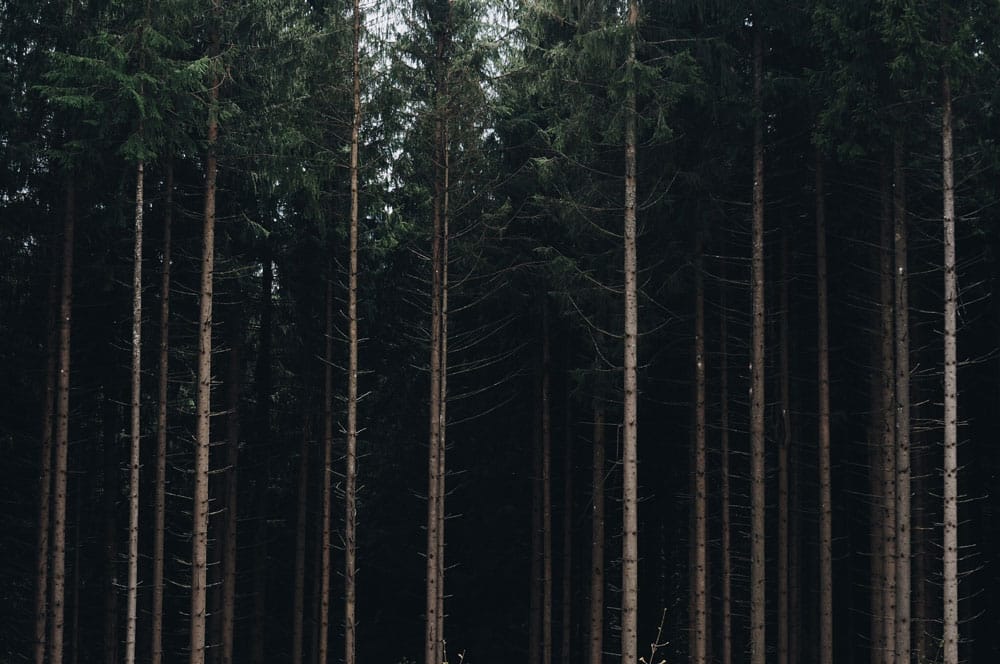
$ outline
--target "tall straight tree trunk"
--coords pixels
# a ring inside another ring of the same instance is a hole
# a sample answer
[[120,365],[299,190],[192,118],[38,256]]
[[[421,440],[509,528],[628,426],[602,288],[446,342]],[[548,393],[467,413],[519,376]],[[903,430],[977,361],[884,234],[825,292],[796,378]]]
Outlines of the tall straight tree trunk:
[[540,402],[541,414],[542,456],[542,498],[543,502],[542,521],[543,551],[542,581],[543,591],[542,620],[542,664],[552,664],[553,639],[552,630],[553,587],[552,578],[552,492],[551,469],[551,424],[550,401],[550,347],[548,309],[543,294],[542,313],[542,345]]
[[604,607],[605,500],[605,457],[604,410],[595,400],[593,409],[592,492],[593,511],[592,516],[589,625],[589,655],[588,664],[601,664],[603,657]]
[[333,430],[333,337],[334,332],[333,317],[333,290],[332,273],[327,279],[325,303],[325,329],[323,415],[323,467],[321,487],[322,501],[322,527],[320,541],[320,570],[318,635],[316,648],[317,656],[317,664],[326,664],[328,660],[328,647],[331,567],[330,558],[330,524],[332,512],[331,499]]
[[951,91],[950,74],[946,69],[942,82],[943,113],[942,124],[943,233],[944,237],[944,430],[943,599],[943,630],[944,664],[957,664],[959,660],[958,645],[958,476],[957,431],[958,427],[957,378],[957,299],[953,146]]
[[[230,341],[226,400],[226,463],[224,480],[226,495],[221,559],[222,574],[221,605],[221,656],[223,664],[232,664],[234,655],[238,530],[238,472],[241,425],[239,409],[242,384],[242,323],[238,303],[234,308]],[[269,270],[265,265],[265,293],[269,293],[267,274]],[[265,324],[262,316],[262,335]]]
[[52,243],[47,305],[45,377],[40,434],[39,481],[39,504],[37,520],[35,610],[33,658],[35,664],[44,664],[47,643],[46,634],[48,607],[51,505],[52,481],[53,474],[52,459],[58,351],[59,271],[62,259],[54,237]]
[[750,425],[751,443],[751,561],[750,587],[751,664],[764,664],[766,657],[765,624],[765,457],[764,432],[765,385],[764,376],[764,282],[764,180],[762,96],[763,68],[762,27],[755,24],[753,44],[754,98],[755,117],[753,135],[753,208],[751,278],[752,292],[751,373]]
[[722,631],[721,664],[731,664],[732,660],[732,571],[730,498],[729,431],[728,324],[725,265],[724,261],[721,266],[720,309],[719,333],[720,337],[719,357],[720,431],[720,528],[721,568],[720,572]]
[[131,377],[129,487],[129,523],[126,622],[125,664],[135,664],[139,552],[139,492],[141,428],[141,362],[143,213],[144,161],[139,159],[136,168],[133,289]]
[[[200,287],[199,329],[197,379],[196,429],[191,566],[192,570],[190,620],[190,664],[205,664],[206,646],[207,562],[209,515],[209,486],[211,431],[212,330],[217,160],[215,149],[218,135],[218,99],[219,75],[214,73],[209,90],[209,111],[205,175],[203,247]],[[213,56],[219,53],[220,38],[217,25],[213,30],[210,49]],[[213,0],[213,20],[217,22],[221,14],[221,0]]]
[[118,664],[119,635],[118,558],[118,539],[117,498],[119,490],[119,452],[117,446],[118,427],[119,423],[116,405],[122,399],[115,385],[104,384],[103,388],[102,405],[103,485],[103,564],[104,568],[103,585],[103,653],[105,664]]
[[344,573],[345,593],[345,614],[344,619],[345,641],[345,664],[355,664],[356,656],[355,623],[356,597],[355,581],[356,571],[356,523],[357,505],[356,500],[357,454],[358,346],[357,304],[359,201],[358,152],[361,117],[359,52],[362,26],[359,0],[353,0],[353,42],[352,51],[353,85],[353,114],[351,138],[350,177],[351,198],[349,240],[349,288],[348,315],[349,337],[345,487],[345,569]]
[[[871,655],[870,664],[886,664],[882,647],[884,640],[884,577],[884,502],[881,436],[881,388],[882,384],[880,346],[882,340],[880,329],[881,309],[879,281],[874,281],[872,299],[876,305],[871,322],[872,336],[869,344],[871,364],[869,398],[868,463],[869,479],[869,576],[870,604],[869,626]],[[878,274],[881,249],[876,242],[872,256],[872,272]]]
[[893,205],[889,164],[885,160],[881,166],[881,187],[882,209],[880,224],[880,362],[881,390],[880,409],[882,461],[883,539],[883,610],[881,634],[883,638],[881,648],[885,662],[895,661],[896,582],[896,518],[895,371],[895,307],[893,260]]
[[162,664],[165,525],[166,499],[167,412],[168,398],[170,282],[171,276],[174,173],[172,160],[168,160],[166,172],[160,299],[158,378],[154,502],[154,528],[151,625],[151,645],[150,664]]
[[816,158],[816,236],[817,314],[818,438],[819,504],[820,576],[820,664],[832,664],[833,660],[832,525],[830,449],[829,361],[826,234],[823,163],[821,153],[817,147]]
[[574,426],[568,373],[571,361],[570,344],[566,344],[566,362],[567,382],[565,390],[565,452],[563,462],[563,526],[562,559],[561,636],[560,659],[561,664],[570,664],[571,655],[573,579],[572,557],[573,539],[572,521],[573,515],[573,464]]
[[[531,548],[529,602],[528,664],[541,664],[543,652],[542,624],[543,620],[543,546],[542,525],[543,499],[542,478],[543,472],[541,423],[540,400],[536,398],[533,409],[532,426],[532,446],[531,450],[532,464],[531,480],[532,484],[531,507]],[[536,384],[535,390],[540,393],[540,389]]]
[[75,187],[73,178],[69,175],[66,185],[65,214],[63,231],[62,268],[60,288],[58,355],[58,376],[56,386],[56,411],[53,466],[52,541],[52,583],[51,616],[49,642],[49,661],[55,664],[63,661],[65,605],[66,490],[67,486],[70,379],[70,351],[72,320],[73,276],[73,257],[76,216]]
[[895,287],[895,342],[896,470],[896,584],[895,649],[897,662],[909,662],[911,638],[910,620],[911,606],[910,598],[911,592],[910,557],[911,542],[910,521],[910,420],[909,377],[910,373],[909,352],[907,217],[905,191],[904,156],[901,138],[896,138],[894,145],[894,218]]
[[294,592],[292,614],[292,664],[304,664],[303,655],[305,588],[306,524],[307,518],[309,476],[309,453],[311,433],[311,419],[308,411],[304,418],[302,444],[300,454],[298,473],[294,575]]
[[699,228],[697,232],[695,252],[695,319],[694,324],[695,398],[694,501],[694,526],[695,554],[694,575],[695,601],[693,661],[697,664],[706,664],[708,636],[707,627],[708,602],[707,591],[707,561],[708,557],[706,463],[706,395],[704,285],[702,236]]
[[[439,656],[442,662],[447,662],[444,600],[445,592],[445,520],[447,430],[448,326],[449,262],[449,219],[450,165],[449,119],[446,115],[443,124],[442,154],[443,170],[442,183],[441,244],[440,326],[439,377],[439,446],[437,479],[439,486],[437,494],[439,505],[437,512],[438,522],[438,553],[437,558],[438,566],[437,633],[441,651]],[[447,97],[447,76],[444,83],[445,97]]]
[[789,510],[789,453],[792,437],[791,429],[790,378],[790,306],[789,287],[791,278],[790,269],[790,240],[791,226],[783,224],[781,240],[781,278],[779,290],[779,389],[781,424],[778,451],[778,527],[777,550],[777,637],[777,655],[779,664],[788,664],[789,654],[789,597],[788,578]]
[[637,181],[636,164],[637,136],[635,74],[639,11],[637,0],[629,0],[627,22],[629,43],[626,67],[625,138],[624,246],[624,391],[622,443],[623,451],[623,496],[621,656],[623,662],[638,662],[637,642],[638,608],[638,546],[637,429],[637,341],[638,319],[637,286],[636,225]]

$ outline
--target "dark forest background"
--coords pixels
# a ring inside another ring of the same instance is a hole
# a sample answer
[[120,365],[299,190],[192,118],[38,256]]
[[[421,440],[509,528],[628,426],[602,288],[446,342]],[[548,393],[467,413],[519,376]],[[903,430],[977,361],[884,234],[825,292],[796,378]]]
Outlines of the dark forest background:
[[[1000,37],[1000,4],[981,1],[640,2],[635,26],[624,2],[431,0],[361,3],[359,160],[351,169],[353,5],[336,0],[0,1],[0,634],[0,660],[37,662],[36,624],[49,636],[55,589],[51,573],[37,605],[39,569],[54,566],[52,546],[39,557],[39,532],[65,540],[63,662],[116,662],[125,653],[130,489],[130,425],[137,164],[144,164],[136,654],[150,662],[152,623],[162,620],[164,661],[190,660],[193,495],[196,479],[198,341],[207,155],[217,155],[206,658],[220,663],[227,629],[235,662],[280,662],[318,659],[323,528],[330,528],[329,659],[343,660],[344,583],[352,172],[358,180],[357,319],[357,652],[362,661],[423,662],[426,632],[429,420],[434,271],[447,265],[444,635],[447,662],[588,661],[595,628],[607,661],[620,659],[622,518],[624,264],[622,223],[631,94],[637,123],[639,654],[657,661],[722,661],[728,634],[734,660],[750,660],[752,496],[750,368],[755,127],[761,127],[763,169],[765,530],[766,662],[947,662],[943,647],[944,590],[957,583],[960,661],[999,661],[1000,530],[995,408],[1000,408]],[[893,360],[881,350],[897,328],[880,324],[902,270],[907,296],[910,511],[910,657],[884,652],[886,541],[902,536],[885,522],[886,466],[896,441]],[[950,84],[955,171],[958,383],[958,580],[944,571],[944,279],[942,151],[944,80]],[[832,643],[823,646],[820,432],[824,420],[830,429]],[[58,373],[67,375],[65,521],[60,527],[39,506],[58,441]],[[826,244],[829,344],[818,341],[817,210]],[[156,439],[165,431],[163,552],[154,546]],[[66,282],[72,285],[69,364],[57,363]],[[707,597],[699,609],[694,562],[699,543],[706,548]],[[152,610],[152,564],[163,555],[163,607]],[[604,564],[593,570],[594,516],[605,521]],[[698,427],[697,337],[702,340],[705,427]],[[829,359],[829,415],[822,415],[819,357]],[[909,233],[903,260],[893,259],[892,223]],[[705,615],[706,653],[694,647],[698,611]],[[169,315],[161,320],[163,269],[169,264]],[[165,422],[159,418],[162,356],[167,360]],[[705,493],[697,489],[697,449],[705,455]],[[755,88],[754,41],[762,44],[759,94]],[[605,595],[592,624],[595,576]],[[324,520],[323,487],[332,492],[332,513]],[[70,253],[63,245],[70,218],[76,226]],[[699,501],[708,529],[696,537]]]

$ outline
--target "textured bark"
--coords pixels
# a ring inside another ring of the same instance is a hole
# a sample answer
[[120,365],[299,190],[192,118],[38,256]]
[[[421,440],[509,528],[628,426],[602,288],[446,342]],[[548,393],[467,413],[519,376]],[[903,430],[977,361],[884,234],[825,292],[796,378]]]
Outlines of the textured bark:
[[62,269],[60,282],[58,354],[56,393],[56,413],[54,439],[52,507],[52,582],[51,615],[49,641],[49,661],[55,663],[63,662],[65,606],[65,568],[66,502],[68,451],[70,381],[70,350],[72,321],[74,240],[76,219],[75,187],[73,179],[68,177],[66,187],[65,210],[62,253]]
[[592,517],[590,583],[589,629],[589,664],[601,664],[603,657],[604,607],[604,565],[605,543],[605,456],[604,409],[595,402],[593,410],[592,493],[593,512]]
[[725,282],[725,265],[723,261],[720,295],[720,337],[719,357],[720,431],[720,528],[721,568],[720,572],[722,632],[721,639],[721,664],[732,664],[732,566],[731,539],[729,447],[729,412],[728,323],[727,302]]
[[637,433],[637,341],[638,319],[637,290],[636,219],[637,176],[636,171],[636,94],[634,77],[639,11],[637,0],[629,0],[627,17],[629,41],[626,69],[627,84],[625,108],[624,272],[624,394],[622,444],[623,464],[623,498],[621,656],[623,662],[638,662],[637,640],[638,612],[638,544]]
[[959,660],[958,643],[959,634],[958,621],[958,471],[957,436],[958,422],[957,339],[956,316],[957,302],[953,144],[951,92],[950,75],[946,71],[942,81],[943,114],[942,125],[943,232],[944,236],[944,432],[943,595],[943,664],[957,664]]
[[359,135],[361,121],[359,52],[361,35],[361,17],[359,0],[353,0],[353,44],[352,48],[353,90],[353,110],[350,163],[350,180],[351,198],[349,240],[349,294],[348,306],[349,346],[347,400],[347,420],[345,468],[345,568],[344,572],[345,594],[344,641],[345,653],[344,658],[345,664],[355,664],[356,652],[355,626],[356,594],[356,492],[357,468],[358,334],[357,307],[359,196],[358,161]]
[[140,160],[137,164],[136,171],[133,284],[131,393],[130,416],[129,507],[128,565],[127,580],[125,664],[134,664],[135,659],[139,553],[139,501],[141,422],[141,352],[142,296],[143,213],[144,161]]
[[[215,151],[218,134],[218,88],[221,82],[217,72],[213,77],[209,91],[209,112],[205,169],[205,181],[202,254],[201,265],[197,376],[196,425],[191,566],[192,570],[190,620],[190,664],[204,664],[206,653],[206,595],[209,512],[209,484],[211,433],[212,329],[217,159]],[[213,29],[210,51],[214,56],[220,51],[218,29]],[[221,0],[213,0],[213,17],[218,20],[221,10]]]
[[790,271],[790,227],[786,224],[782,227],[781,244],[781,278],[779,292],[779,396],[781,423],[780,434],[778,441],[778,516],[777,559],[777,664],[787,664],[789,659],[789,597],[788,578],[789,508],[789,451],[792,439],[791,425],[790,380],[790,308],[789,285],[792,278]]
[[166,493],[167,417],[169,366],[169,327],[174,179],[172,161],[168,161],[166,172],[163,239],[160,294],[159,345],[154,496],[154,533],[152,583],[151,639],[150,664],[162,663],[164,568]]
[[910,620],[911,608],[910,596],[911,592],[910,557],[911,542],[910,501],[910,384],[908,294],[908,240],[903,147],[898,137],[894,145],[894,242],[895,264],[895,354],[896,466],[896,579],[895,648],[897,662],[909,662],[911,638]]
[[764,180],[762,96],[763,58],[761,27],[755,24],[753,46],[754,105],[755,115],[753,135],[753,208],[751,278],[752,297],[750,433],[751,437],[751,561],[750,590],[751,664],[764,664],[766,656],[765,625],[765,456],[764,433],[765,386],[764,375],[765,347],[764,338],[764,197],[763,190]]
[[[573,453],[575,435],[568,375],[565,398],[565,451],[563,461],[563,498],[562,549],[561,624],[560,664],[570,664],[571,654],[572,623],[573,573],[573,559],[572,555],[573,539]],[[570,345],[566,344],[566,369],[569,370],[571,359]]]
[[827,268],[823,165],[822,157],[817,149],[816,162],[816,237],[817,312],[818,440],[819,505],[820,580],[820,664],[833,664],[833,659],[832,522],[830,450],[829,330],[827,292]]
[[883,596],[882,605],[881,650],[886,663],[893,661],[895,656],[896,568],[896,498],[895,469],[896,465],[895,436],[895,348],[894,344],[895,308],[893,265],[893,210],[889,164],[883,163],[881,167],[881,187],[882,209],[880,224],[880,324],[880,362],[879,373],[881,377],[880,404],[880,420],[881,424],[880,441],[882,457],[883,545]]
[[318,664],[326,664],[328,660],[328,649],[331,565],[330,560],[330,526],[332,510],[331,500],[333,428],[333,336],[334,332],[333,315],[333,292],[332,279],[328,278],[326,287],[325,308],[325,328],[323,412],[323,468],[321,486],[322,497],[320,551],[320,571],[318,636],[316,650],[316,660]]
[[695,318],[694,323],[695,399],[694,480],[694,547],[695,561],[693,573],[694,597],[694,627],[692,657],[694,664],[705,664],[707,660],[707,644],[708,640],[707,623],[708,604],[707,587],[707,560],[708,556],[706,464],[706,403],[705,330],[703,258],[701,231],[698,231],[695,252]]
[[294,591],[292,613],[292,637],[291,660],[292,664],[303,664],[303,649],[304,627],[306,531],[309,477],[309,453],[311,432],[311,420],[308,414],[304,417],[302,442],[299,459],[296,512],[296,526],[294,572]]
[[52,481],[53,473],[52,460],[58,350],[59,282],[59,270],[62,258],[53,239],[48,291],[46,332],[45,375],[40,433],[39,477],[39,503],[37,521],[36,554],[36,578],[34,612],[34,635],[33,660],[35,664],[44,664],[47,643],[46,634],[48,611],[49,570]]

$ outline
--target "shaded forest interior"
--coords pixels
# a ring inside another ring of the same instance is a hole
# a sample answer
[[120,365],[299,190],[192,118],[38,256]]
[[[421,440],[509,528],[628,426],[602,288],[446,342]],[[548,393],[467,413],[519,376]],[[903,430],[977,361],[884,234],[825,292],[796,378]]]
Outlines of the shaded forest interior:
[[1000,407],[1000,4],[980,0],[755,2],[394,0],[243,0],[44,0],[0,3],[0,497],[0,659],[12,662],[375,662],[568,664],[572,662],[930,663],[999,662],[1000,453],[992,410]]

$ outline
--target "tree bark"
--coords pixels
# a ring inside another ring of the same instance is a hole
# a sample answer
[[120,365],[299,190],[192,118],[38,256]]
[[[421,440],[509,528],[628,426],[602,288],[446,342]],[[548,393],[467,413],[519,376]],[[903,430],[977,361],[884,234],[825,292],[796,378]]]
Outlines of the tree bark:
[[66,185],[65,212],[63,234],[62,269],[60,288],[58,359],[58,376],[56,386],[56,412],[53,469],[53,483],[52,581],[51,616],[49,642],[49,662],[62,663],[63,655],[65,608],[65,569],[66,501],[68,450],[70,380],[70,353],[72,318],[73,284],[73,260],[76,211],[74,179],[69,176]]
[[551,469],[551,424],[550,401],[550,347],[548,309],[543,294],[542,313],[542,346],[540,404],[541,410],[542,460],[542,500],[543,504],[542,519],[543,553],[542,579],[543,593],[542,618],[542,664],[552,664],[553,643],[552,626],[553,591],[552,568],[552,492]]
[[574,426],[568,374],[571,356],[570,345],[566,345],[567,366],[567,381],[565,399],[565,452],[563,462],[563,527],[562,558],[561,637],[560,658],[561,664],[570,664],[571,654],[572,624],[573,572],[572,565],[573,531],[572,527],[573,507],[573,464]]
[[[532,485],[531,506],[531,548],[528,645],[528,664],[541,664],[543,652],[542,626],[543,618],[543,546],[542,525],[543,500],[542,477],[543,473],[540,401],[537,397],[534,401],[532,423],[532,445],[531,450],[532,464],[531,481]],[[541,390],[537,382],[534,387],[536,394]],[[536,377],[536,381],[540,381],[540,377]]]
[[955,229],[954,170],[951,91],[950,75],[946,69],[942,82],[943,113],[942,124],[943,231],[944,235],[944,430],[943,597],[943,660],[945,664],[957,664],[959,660],[958,642],[959,636],[958,619],[958,474],[957,433],[958,427],[957,334],[957,295]]
[[303,655],[305,588],[306,525],[307,517],[309,475],[309,453],[311,433],[311,418],[308,413],[304,416],[302,445],[299,458],[296,517],[295,560],[294,565],[294,592],[292,614],[293,625],[292,632],[292,664],[304,664]]
[[910,620],[911,602],[910,550],[911,546],[910,517],[910,420],[909,377],[910,373],[909,350],[907,217],[905,191],[904,157],[901,139],[897,138],[894,145],[894,227],[895,277],[895,343],[896,365],[895,369],[896,425],[896,584],[895,649],[897,662],[909,662],[911,638]]
[[695,250],[695,316],[694,325],[695,393],[694,508],[694,534],[695,558],[694,571],[694,642],[692,652],[694,664],[705,664],[707,660],[707,645],[708,641],[707,622],[708,605],[707,588],[707,561],[708,557],[706,463],[706,395],[704,287],[702,235],[698,229]]
[[590,580],[589,635],[589,664],[601,664],[603,659],[604,605],[605,502],[605,492],[604,488],[605,474],[604,410],[595,400],[593,410],[592,491],[592,501],[593,505]]
[[169,367],[169,327],[174,179],[172,159],[167,163],[166,172],[160,299],[157,409],[154,500],[154,537],[153,552],[151,628],[151,664],[162,664],[164,573],[166,492],[167,418]]
[[353,85],[353,113],[351,139],[350,170],[351,201],[349,238],[349,293],[348,310],[349,344],[347,398],[346,465],[345,472],[345,614],[344,621],[345,637],[345,664],[355,664],[356,656],[355,622],[356,600],[356,522],[357,514],[356,491],[357,469],[358,335],[357,306],[359,205],[358,151],[361,117],[359,52],[362,26],[359,0],[353,0],[353,40],[352,53]]
[[732,664],[732,571],[730,498],[729,421],[728,317],[726,287],[725,263],[723,261],[720,294],[720,317],[719,328],[720,340],[719,357],[720,431],[720,528],[721,568],[720,572],[722,632],[721,664]]
[[784,223],[781,238],[781,278],[779,290],[779,391],[781,424],[778,449],[778,526],[777,549],[777,650],[778,664],[788,664],[789,656],[789,589],[788,556],[789,534],[789,451],[792,442],[790,390],[790,306],[789,287],[791,279],[790,268],[790,226]]
[[895,373],[895,307],[893,264],[894,255],[893,242],[893,205],[891,187],[890,166],[884,162],[881,167],[881,185],[882,211],[880,225],[880,352],[881,364],[879,373],[882,381],[880,407],[882,461],[883,539],[883,624],[881,630],[883,640],[881,647],[885,661],[893,661],[895,656],[896,578],[896,520]]
[[[205,664],[206,644],[207,559],[209,515],[209,486],[211,431],[211,412],[213,295],[217,160],[215,151],[218,134],[218,88],[221,82],[219,75],[214,73],[210,85],[203,225],[203,250],[201,264],[198,356],[197,375],[196,434],[194,476],[192,543],[192,573],[190,619],[190,664]],[[215,26],[211,39],[211,54],[218,55],[220,37]],[[213,0],[213,19],[218,22],[221,12],[221,0]]]
[[762,112],[763,53],[761,27],[755,24],[753,41],[754,103],[755,116],[753,135],[754,169],[751,280],[752,290],[751,389],[750,419],[751,445],[751,596],[750,600],[751,652],[751,664],[764,664],[766,657],[765,624],[765,456],[764,433],[765,384],[764,377],[765,346],[764,339],[764,194],[763,121]]
[[638,608],[638,544],[637,429],[637,334],[638,326],[636,228],[636,201],[637,191],[636,157],[637,137],[635,74],[639,9],[637,0],[628,0],[628,53],[626,67],[624,232],[624,391],[622,444],[623,448],[623,509],[621,654],[623,662],[638,662],[637,642]]
[[820,562],[820,664],[833,664],[833,637],[832,522],[830,448],[829,332],[827,290],[826,224],[825,219],[823,160],[817,148],[816,159],[816,194],[817,302],[818,422],[819,517]]
[[319,603],[320,607],[317,646],[317,664],[325,664],[328,660],[328,647],[331,567],[330,558],[330,525],[332,510],[331,499],[333,429],[333,336],[334,332],[333,319],[333,296],[332,275],[329,275],[326,287],[325,310],[325,332],[323,412],[324,416],[323,439],[324,461],[321,487],[322,497],[322,527],[321,538]]
[[132,352],[130,422],[130,452],[128,569],[127,578],[125,664],[134,664],[135,660],[139,551],[139,501],[141,422],[141,363],[143,212],[144,161],[139,159],[136,168],[133,289]]

